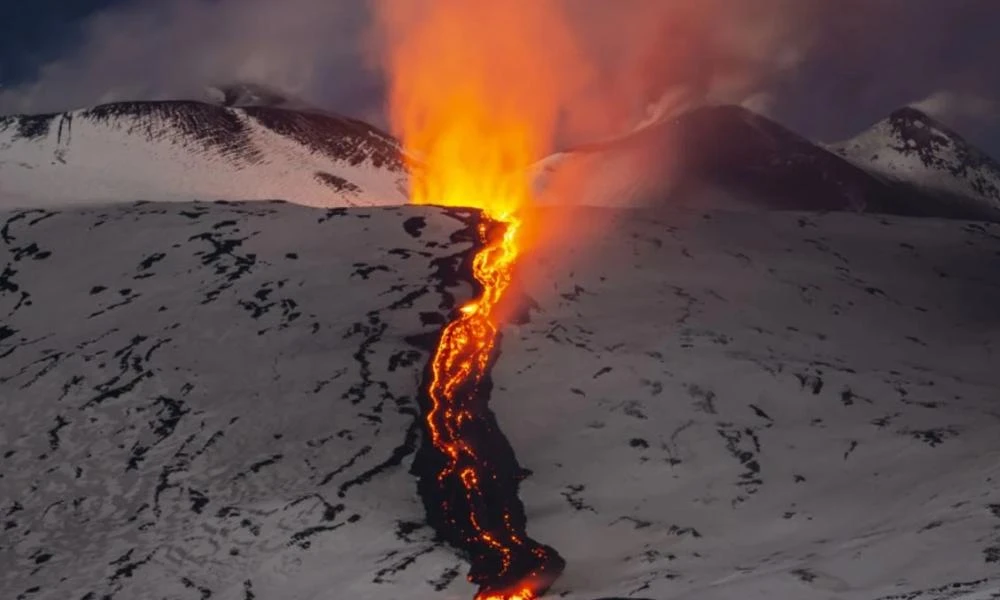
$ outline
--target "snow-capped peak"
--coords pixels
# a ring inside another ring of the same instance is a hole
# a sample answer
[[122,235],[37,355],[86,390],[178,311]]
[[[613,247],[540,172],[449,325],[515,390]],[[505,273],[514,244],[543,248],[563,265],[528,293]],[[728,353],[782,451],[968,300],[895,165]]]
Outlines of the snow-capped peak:
[[907,180],[934,190],[983,199],[995,207],[1000,207],[1000,165],[947,126],[914,107],[905,107],[892,112],[889,116],[854,138],[831,146],[832,150],[858,165],[892,178]]
[[[61,114],[0,116],[0,207],[74,204],[142,199],[155,201],[283,199],[306,205],[327,206],[400,204],[406,202],[406,174],[398,143],[387,134],[363,122],[331,113],[264,106],[230,106],[190,101],[116,103]],[[229,101],[239,103],[250,98],[230,90]]]

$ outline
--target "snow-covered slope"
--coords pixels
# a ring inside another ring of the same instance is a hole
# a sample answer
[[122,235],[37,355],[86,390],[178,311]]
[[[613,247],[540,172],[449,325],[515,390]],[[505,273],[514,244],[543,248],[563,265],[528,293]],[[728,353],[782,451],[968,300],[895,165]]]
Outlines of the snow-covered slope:
[[471,245],[448,242],[466,224],[435,209],[315,210],[266,202],[243,205],[148,204],[66,212],[35,211],[3,214],[0,228],[0,416],[0,588],[5,598],[58,599],[71,598],[248,598],[398,598],[400,590],[414,585],[433,597],[430,579],[447,582],[459,559],[430,542],[414,480],[399,463],[413,450],[416,390],[425,357],[403,338],[436,330],[454,292],[468,297],[469,287],[445,288],[455,258]]
[[526,291],[537,306],[529,321],[506,334],[491,404],[519,457],[535,474],[521,487],[533,535],[558,547],[569,567],[552,592],[583,599],[601,596],[719,600],[748,597],[803,600],[987,598],[1000,592],[1000,451],[997,362],[1000,357],[1000,227],[927,219],[849,215],[715,213],[700,217],[594,210],[578,215],[573,229],[590,233],[579,248],[550,248],[527,269]]
[[0,117],[0,207],[143,200],[158,201],[284,199],[315,206],[382,205],[406,202],[406,177],[395,139],[360,121],[337,116],[264,107],[234,108],[196,102],[117,103],[63,114]]
[[[490,403],[529,476],[522,486],[530,536],[559,550],[569,567],[550,593],[571,600],[602,598],[983,599],[1000,592],[1000,440],[996,407],[1000,228],[954,221],[851,215],[712,213],[554,209],[547,218],[572,219],[579,243],[546,248],[524,261],[520,291],[531,298],[528,320],[506,328]],[[439,328],[447,309],[471,291],[455,277],[473,215],[419,207],[319,210],[274,203],[157,205],[9,213],[0,217],[0,412],[0,588],[29,599],[97,598],[468,599],[465,564],[428,531],[410,467],[416,437],[414,396],[427,355],[409,340]]]
[[954,131],[916,108],[907,107],[895,111],[888,117],[854,138],[831,146],[833,150],[860,166],[895,179],[912,182],[931,189],[954,194],[979,198],[995,207],[1000,209],[1000,164],[972,145]]

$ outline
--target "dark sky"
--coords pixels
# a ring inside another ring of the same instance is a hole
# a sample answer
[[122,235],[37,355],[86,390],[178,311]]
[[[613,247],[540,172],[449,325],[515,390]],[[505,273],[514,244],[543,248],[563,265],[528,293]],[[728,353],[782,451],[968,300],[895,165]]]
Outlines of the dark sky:
[[63,52],[70,50],[79,40],[79,22],[88,15],[126,1],[122,0],[33,0],[29,1],[3,0],[5,6],[0,24],[0,83],[10,85],[32,75],[39,66],[57,57]]
[[[995,156],[1000,156],[1000,34],[1000,0],[567,0],[591,42],[619,49],[621,55],[661,63],[649,77],[678,78],[678,61],[686,61],[681,76],[699,79],[699,86],[726,88],[712,76],[742,69],[747,88],[707,94],[711,99],[746,103],[810,137],[828,142],[851,136],[897,107],[916,102]],[[5,0],[0,26],[0,113],[61,110],[113,99],[183,96],[211,81],[241,79],[267,82],[331,109],[373,119],[382,109],[380,78],[364,56],[363,36],[370,12],[365,0]],[[663,19],[662,35],[639,35],[635,26]],[[748,6],[765,7],[752,23],[742,14]],[[756,47],[774,56],[746,58]],[[630,72],[631,65],[612,65],[611,72]],[[631,91],[626,81],[611,86]],[[776,59],[792,55],[789,64]]]
[[787,98],[779,113],[785,123],[821,138],[836,137],[840,132],[857,128],[872,115],[940,91],[955,91],[954,106],[943,108],[939,118],[1000,158],[1000,31],[1000,0],[871,0],[871,5],[884,7],[875,32],[867,27],[873,16],[861,10],[853,16],[848,11],[824,24],[826,43],[815,48],[796,78],[783,82],[777,95]]

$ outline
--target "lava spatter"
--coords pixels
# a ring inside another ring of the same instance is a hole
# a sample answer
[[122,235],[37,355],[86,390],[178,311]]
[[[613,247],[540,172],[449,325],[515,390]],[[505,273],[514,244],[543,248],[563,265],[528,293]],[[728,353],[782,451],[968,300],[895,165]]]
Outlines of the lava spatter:
[[460,308],[441,333],[421,387],[426,438],[413,467],[420,476],[419,488],[432,526],[450,544],[465,551],[471,564],[469,580],[480,587],[476,600],[531,600],[545,591],[566,565],[555,550],[527,537],[525,512],[518,496],[518,484],[525,474],[487,404],[491,387],[490,370],[497,357],[500,338],[496,310],[510,284],[513,267],[518,256],[517,237],[522,222],[509,215],[503,220],[484,219],[476,227],[481,247],[472,260],[471,270],[477,289],[477,297]]

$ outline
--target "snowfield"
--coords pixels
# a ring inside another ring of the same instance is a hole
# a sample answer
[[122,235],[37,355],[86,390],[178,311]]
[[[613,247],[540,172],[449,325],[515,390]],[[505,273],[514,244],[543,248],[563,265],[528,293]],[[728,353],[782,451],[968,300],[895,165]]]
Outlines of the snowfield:
[[[521,463],[534,472],[521,486],[531,537],[555,547],[570,564],[551,598],[936,600],[992,598],[1000,594],[1000,452],[997,353],[1000,336],[1000,227],[969,222],[837,214],[550,209],[548,219],[572,219],[583,237],[526,256],[520,277],[529,320],[505,328],[491,404]],[[0,494],[0,586],[11,598],[416,599],[471,599],[464,562],[429,531],[409,468],[418,436],[415,394],[427,357],[411,337],[433,332],[472,289],[455,278],[475,214],[427,207],[314,209],[284,204],[143,203],[104,207],[6,212],[0,221]]]
[[1000,339],[1000,288],[994,274],[1000,263],[1000,228],[968,223],[853,215],[761,214],[658,215],[640,212],[589,211],[578,217],[577,227],[593,233],[580,248],[550,248],[527,274],[526,292],[539,304],[529,322],[506,334],[491,405],[518,455],[535,474],[521,488],[535,538],[554,544],[570,565],[552,595],[719,599],[754,597],[790,599],[983,598],[999,591],[1000,525],[996,480],[1000,475],[996,368]]
[[181,101],[112,104],[62,114],[0,117],[0,208],[14,208],[130,201],[263,200],[286,198],[300,204],[322,207],[404,204],[407,199],[406,176],[395,140],[367,124],[342,117],[264,107],[235,108]]

